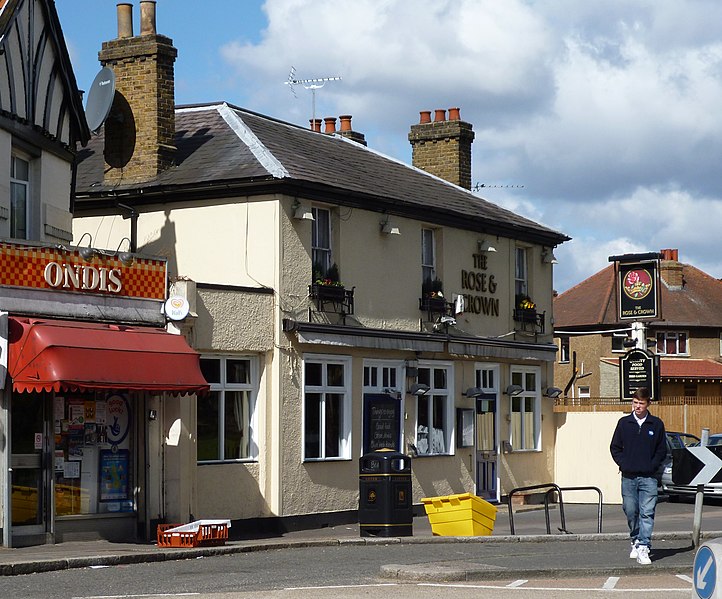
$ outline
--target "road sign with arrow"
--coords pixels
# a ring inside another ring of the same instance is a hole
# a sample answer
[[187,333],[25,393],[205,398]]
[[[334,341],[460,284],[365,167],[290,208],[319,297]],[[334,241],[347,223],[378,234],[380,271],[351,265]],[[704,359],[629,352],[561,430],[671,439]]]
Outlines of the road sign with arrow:
[[705,485],[712,483],[722,482],[722,446],[695,446],[673,450],[672,479],[675,485]]
[[708,599],[712,598],[715,591],[717,575],[715,553],[709,545],[702,545],[696,554],[693,569],[693,574],[694,578],[693,582],[695,591],[697,596],[702,599]]

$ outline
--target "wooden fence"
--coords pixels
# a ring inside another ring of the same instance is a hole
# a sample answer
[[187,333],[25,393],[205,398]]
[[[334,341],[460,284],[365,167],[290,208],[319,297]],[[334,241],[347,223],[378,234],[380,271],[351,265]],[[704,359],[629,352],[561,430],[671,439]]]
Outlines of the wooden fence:
[[[696,397],[682,396],[664,397],[658,401],[653,402],[649,410],[664,421],[666,430],[689,433],[700,436],[703,428],[709,428],[710,434],[722,433],[722,396]],[[554,412],[607,412],[612,411],[631,412],[631,402],[620,402],[618,398],[556,398],[554,408]]]

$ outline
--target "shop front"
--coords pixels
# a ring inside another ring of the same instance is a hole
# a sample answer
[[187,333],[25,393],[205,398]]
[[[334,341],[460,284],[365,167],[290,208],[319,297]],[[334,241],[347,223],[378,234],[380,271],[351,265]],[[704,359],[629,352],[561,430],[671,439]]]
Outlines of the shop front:
[[[42,288],[28,289],[16,284],[0,288],[0,328],[1,390],[0,441],[3,546],[17,546],[84,538],[104,538],[117,541],[149,538],[152,522],[163,518],[163,413],[169,404],[191,401],[192,395],[209,390],[199,368],[199,357],[182,336],[164,330],[165,264],[161,260],[162,278],[157,277],[158,260],[152,278],[162,282],[160,287],[145,286],[145,296],[134,306],[132,296],[112,298],[75,290],[66,292]],[[104,256],[88,265],[96,272],[105,267],[123,287],[139,289],[143,286],[136,279],[144,276],[144,260],[138,256],[132,269],[113,264],[113,257]],[[49,271],[32,247],[22,250],[35,256],[31,266]],[[60,263],[69,265],[79,255],[69,250]],[[112,313],[115,319],[102,322],[97,313]],[[12,253],[16,249],[3,244],[0,250]],[[33,306],[35,314],[22,313],[26,306]]]

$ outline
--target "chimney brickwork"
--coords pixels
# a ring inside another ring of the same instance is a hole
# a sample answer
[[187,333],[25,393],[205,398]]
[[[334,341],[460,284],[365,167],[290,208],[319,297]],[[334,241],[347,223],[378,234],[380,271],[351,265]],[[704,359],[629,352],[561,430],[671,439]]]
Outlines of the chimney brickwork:
[[[132,184],[151,180],[175,163],[175,123],[174,64],[177,54],[171,39],[155,32],[155,15],[147,13],[148,8],[154,11],[155,2],[141,2],[143,12],[143,33],[137,36],[123,37],[103,43],[99,56],[100,63],[114,70],[116,81],[116,93],[112,109],[105,125],[105,174],[104,181],[105,185]],[[122,18],[119,5],[118,19]]]
[[448,110],[451,118],[446,119],[446,110],[434,110],[434,120],[430,121],[430,111],[422,111],[419,124],[412,125],[408,138],[412,146],[412,165],[467,189],[471,189],[471,145],[475,136],[471,124],[460,120],[459,108],[453,108]]
[[663,280],[669,288],[680,289],[685,286],[683,265],[678,260],[678,249],[663,249],[660,253],[662,254],[660,266],[660,273]]

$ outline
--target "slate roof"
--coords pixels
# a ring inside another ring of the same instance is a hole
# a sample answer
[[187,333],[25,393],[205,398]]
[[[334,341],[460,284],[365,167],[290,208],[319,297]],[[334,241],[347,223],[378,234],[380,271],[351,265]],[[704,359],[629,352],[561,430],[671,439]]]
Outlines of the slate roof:
[[[664,282],[661,286],[661,301],[663,321],[655,321],[655,327],[722,327],[722,282],[689,264],[683,264],[683,273],[685,284],[680,288],[669,288]],[[618,325],[614,280],[614,265],[610,265],[555,298],[553,305],[555,321],[555,330],[577,327],[592,327],[606,325]]]
[[158,194],[163,194],[163,201],[184,200],[183,191],[194,190],[193,199],[217,197],[231,188],[237,195],[242,187],[244,193],[277,191],[339,204],[366,208],[453,226],[532,241],[551,246],[570,240],[566,235],[495,205],[464,189],[338,135],[323,134],[237,107],[223,104],[180,106],[176,108],[177,165],[147,183],[109,187],[103,185],[103,135],[96,136],[84,151],[80,152],[76,191],[76,208],[99,208],[117,193],[124,193],[126,199],[135,195],[138,202],[158,201]]

